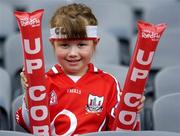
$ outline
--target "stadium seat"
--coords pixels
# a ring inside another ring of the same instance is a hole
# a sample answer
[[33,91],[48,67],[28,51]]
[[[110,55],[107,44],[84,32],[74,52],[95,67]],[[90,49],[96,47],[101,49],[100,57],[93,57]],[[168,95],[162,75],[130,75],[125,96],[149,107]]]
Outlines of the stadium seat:
[[143,10],[144,12],[147,8],[148,9],[156,5],[161,5],[169,3],[173,3],[174,2],[175,3],[179,1],[177,0],[157,0],[159,1],[155,0],[148,0],[144,1],[140,0],[133,1],[135,0],[126,0],[127,5],[128,4],[133,8],[139,8]]
[[0,130],[0,136],[34,136],[34,135],[27,133],[14,131],[8,131]]
[[94,57],[92,61],[93,62],[96,64],[118,64],[116,65],[120,64],[121,60],[121,54],[120,56],[121,49],[117,40],[114,36],[107,32],[99,28],[98,30],[98,34],[100,38],[99,44],[97,46],[95,52]]
[[86,1],[88,0],[75,0],[75,2],[79,3],[83,3],[89,6],[92,10],[96,17],[99,22],[99,27],[101,27],[109,32],[110,32],[119,38],[129,38],[132,36],[133,32],[133,14],[130,7],[123,2],[119,0],[115,0],[111,1],[107,0],[101,0],[95,1],[97,0],[92,0]]
[[81,135],[84,136],[179,136],[180,134],[180,133],[167,132],[155,131],[113,131],[115,132],[111,131],[106,131],[102,132],[98,132]]
[[9,121],[8,118],[9,120],[8,116],[7,111],[2,107],[0,107],[0,130],[9,130]]
[[131,7],[134,12],[138,12],[139,15],[140,13],[141,18],[139,19],[144,19],[145,14],[144,16],[145,12],[146,14],[146,10],[149,10],[156,6],[160,6],[169,4],[170,3],[176,3],[179,1],[177,0],[157,0],[159,1],[155,0],[148,0],[144,1],[140,0],[134,0],[136,1],[132,0],[127,0],[125,1],[130,7],[131,5]]
[[115,78],[119,81],[121,89],[123,88],[125,80],[127,75],[128,69],[128,67],[119,65],[107,64],[98,64],[94,65],[98,67],[97,68],[101,69],[105,72],[109,72],[107,73],[114,75],[112,76],[117,77]]
[[15,31],[14,26],[15,26],[14,23],[13,11],[13,7],[11,5],[4,2],[1,2],[0,7],[0,19],[1,17],[0,26],[0,37],[6,37],[10,34],[11,34]]
[[5,54],[4,52],[5,56],[4,58],[5,68],[9,74],[11,78],[12,88],[14,90],[19,88],[19,84],[17,84],[21,82],[17,81],[18,78],[16,77],[19,76],[19,71],[21,70],[23,62],[23,57],[21,41],[20,37],[21,38],[19,33],[15,33],[15,34],[10,35],[6,41],[5,44]]
[[176,66],[172,67],[168,67],[163,69],[159,72],[157,74],[155,77],[155,96],[157,100],[158,98],[167,94],[180,92],[180,83],[179,85],[180,77],[180,66]]
[[7,37],[15,31],[14,19],[13,14],[13,7],[11,5],[1,1],[0,8],[0,19],[1,17],[0,26],[0,59],[3,63],[4,55],[4,43]]
[[8,0],[3,0],[3,2],[13,6],[15,8],[13,9],[20,8],[24,8],[22,9],[27,8],[28,8],[28,5],[31,5],[32,1],[30,0],[25,1],[21,0],[12,0],[14,1]]
[[0,68],[0,129],[8,129],[9,125],[9,120],[10,110],[11,94],[11,87],[10,78],[8,74],[4,69]]
[[154,129],[160,131],[167,131],[176,132],[180,133],[180,100],[180,93],[175,93],[171,94],[165,95],[156,100],[153,106],[153,113],[154,125]]
[[[177,1],[179,0],[165,0],[167,1],[162,0],[161,2],[157,3],[157,1],[154,1],[154,4],[150,6],[151,7],[145,9],[144,14],[144,20],[149,21],[156,24],[159,23],[163,22],[167,23],[169,28],[179,28],[180,26],[180,17],[178,16],[176,16],[174,15],[180,12],[180,2]],[[172,10],[167,10],[167,9],[171,9]]]
[[[14,1],[8,0],[4,0],[2,1],[8,4],[10,4],[16,9],[25,9],[26,11],[30,9],[32,7],[34,7],[32,6],[36,4],[41,5],[39,4],[43,5],[44,3],[49,4],[48,2],[50,1],[46,0],[39,0],[38,2],[36,1],[37,2],[30,0],[25,0],[27,1],[21,0],[12,0]],[[59,2],[59,0],[51,0],[51,3],[55,3]],[[61,4],[61,1],[67,1],[65,0],[61,0],[60,2]]]

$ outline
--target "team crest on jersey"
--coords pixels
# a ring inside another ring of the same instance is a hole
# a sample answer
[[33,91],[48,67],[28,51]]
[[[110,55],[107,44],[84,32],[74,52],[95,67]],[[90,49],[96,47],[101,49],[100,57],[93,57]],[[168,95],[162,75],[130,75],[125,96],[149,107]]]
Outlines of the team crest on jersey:
[[51,91],[50,100],[50,105],[54,105],[57,104],[58,100],[57,102],[57,96],[54,90]]
[[88,99],[88,103],[86,107],[86,111],[89,112],[93,113],[102,112],[103,107],[102,107],[104,99],[104,97],[100,97],[89,94]]

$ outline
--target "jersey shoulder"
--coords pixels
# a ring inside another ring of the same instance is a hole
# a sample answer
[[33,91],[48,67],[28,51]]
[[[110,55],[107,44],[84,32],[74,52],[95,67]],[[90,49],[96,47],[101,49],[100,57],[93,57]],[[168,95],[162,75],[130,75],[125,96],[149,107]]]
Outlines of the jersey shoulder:
[[101,71],[99,75],[105,80],[107,81],[105,82],[110,81],[108,82],[112,81],[110,82],[116,82],[117,84],[118,81],[114,75],[101,69],[98,70]]

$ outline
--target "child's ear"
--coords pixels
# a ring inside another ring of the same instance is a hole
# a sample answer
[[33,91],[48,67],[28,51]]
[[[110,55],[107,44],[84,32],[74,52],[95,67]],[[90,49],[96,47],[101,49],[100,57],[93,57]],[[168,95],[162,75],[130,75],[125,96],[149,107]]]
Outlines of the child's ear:
[[99,43],[100,39],[100,37],[96,37],[98,38],[95,40],[94,39],[94,44],[97,45]]
[[49,41],[53,46],[54,44],[53,40],[49,39]]

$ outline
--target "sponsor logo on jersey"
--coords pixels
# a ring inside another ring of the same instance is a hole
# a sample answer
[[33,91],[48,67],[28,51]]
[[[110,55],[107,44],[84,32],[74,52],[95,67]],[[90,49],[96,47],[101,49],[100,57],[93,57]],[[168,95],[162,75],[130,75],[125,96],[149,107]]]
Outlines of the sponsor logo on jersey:
[[70,89],[67,89],[67,93],[78,94],[80,95],[81,94],[81,90],[74,88]]
[[104,97],[102,97],[104,96],[100,97],[93,95],[89,94],[88,99],[88,103],[86,107],[86,111],[89,112],[93,113],[102,112],[103,109],[102,104],[103,106]]
[[58,103],[57,98],[57,96],[54,90],[52,90],[50,96],[50,105],[54,105]]

